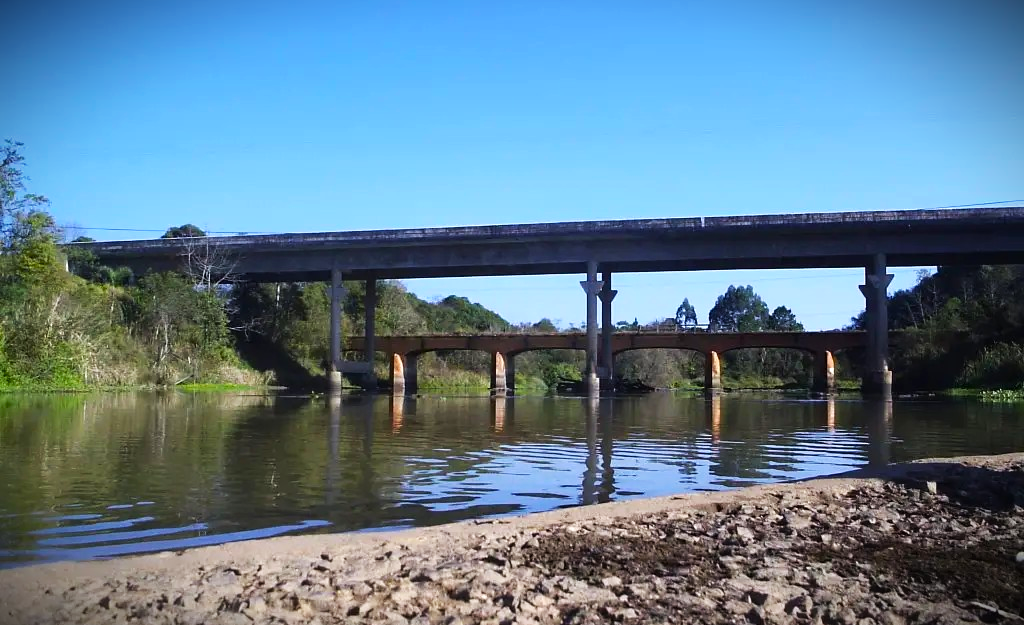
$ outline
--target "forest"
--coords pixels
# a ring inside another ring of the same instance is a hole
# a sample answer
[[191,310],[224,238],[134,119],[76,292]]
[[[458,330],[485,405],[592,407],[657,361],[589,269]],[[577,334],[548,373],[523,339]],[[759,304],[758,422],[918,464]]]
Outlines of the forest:
[[[324,283],[254,284],[230,280],[230,272],[213,271],[218,251],[209,249],[201,229],[191,224],[170,227],[163,236],[185,239],[195,246],[183,271],[137,275],[124,268],[102,266],[75,246],[63,246],[69,236],[53,220],[46,197],[28,192],[21,144],[7,140],[0,153],[0,389],[70,389],[208,384],[281,385],[316,388],[322,385],[329,343],[329,299]],[[916,287],[890,295],[890,328],[907,331],[890,350],[897,390],[937,390],[955,388],[1021,389],[1024,380],[1024,267],[1020,266],[943,267],[920,275]],[[400,281],[378,283],[377,335],[428,333],[536,332],[583,332],[582,327],[557,327],[548,319],[513,325],[494,312],[457,294],[430,303],[407,291]],[[799,331],[804,328],[786,306],[771,307],[749,286],[729,286],[708,313],[707,327],[697,326],[698,314],[686,298],[672,314],[643,323],[620,321],[616,332],[645,330],[699,332]],[[808,356],[792,350],[749,349],[726,353],[723,364],[725,387],[807,387],[812,369]],[[655,388],[699,388],[703,379],[703,356],[683,350],[638,350],[617,356],[615,374],[623,382]],[[487,388],[489,355],[475,352],[441,352],[425,356],[420,363],[420,389]],[[523,354],[516,359],[517,389],[545,390],[580,378],[583,353],[556,350]],[[362,334],[364,283],[348,281],[342,328],[345,336]],[[839,354],[838,376],[855,387],[860,354]],[[388,379],[384,355],[378,355],[378,377]],[[863,314],[851,320],[850,329],[863,327]]]

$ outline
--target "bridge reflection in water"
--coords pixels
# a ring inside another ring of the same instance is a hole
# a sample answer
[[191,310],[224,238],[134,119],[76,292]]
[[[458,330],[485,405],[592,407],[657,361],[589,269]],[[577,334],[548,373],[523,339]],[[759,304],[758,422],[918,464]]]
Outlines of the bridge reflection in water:
[[101,557],[198,546],[297,531],[340,531],[427,525],[639,497],[728,488],[833,474],[860,467],[922,458],[1011,452],[1024,447],[1024,410],[1020,406],[945,402],[868,402],[838,398],[816,401],[740,393],[703,397],[669,393],[613,397],[393,397],[346,395],[324,398],[274,396],[137,393],[95,396],[0,396],[0,469],[12,485],[0,495],[0,562]]
[[[581,405],[584,418],[583,429],[585,456],[582,460],[578,504],[604,503],[616,499],[616,441],[628,447],[630,443],[629,430],[616,423],[615,406],[623,406],[622,398],[591,396],[561,399],[557,402]],[[753,425],[749,406],[761,402],[724,399],[723,394],[710,394],[703,398],[704,426],[698,437],[706,437],[707,445],[681,439],[677,441],[679,460],[691,470],[699,464],[707,466],[710,473],[734,480],[737,449],[749,444],[747,426]],[[888,401],[837,400],[834,395],[815,401],[787,401],[783,403],[810,409],[813,417],[808,427],[825,435],[817,441],[821,451],[828,452],[830,436],[838,436],[836,451],[841,455],[848,452],[847,432],[837,428],[837,405],[852,404],[865,414],[862,423],[866,465],[873,467],[884,466],[891,461],[891,436],[893,421],[893,403]],[[326,503],[332,506],[338,482],[339,436],[340,424],[343,419],[361,423],[363,464],[367,486],[371,486],[375,427],[374,399],[351,396],[354,400],[343,405],[342,396],[329,396],[329,462],[325,485]],[[517,430],[515,416],[517,402],[537,402],[537,397],[519,399],[503,396],[468,400],[487,404],[491,432],[504,444],[515,447],[534,438],[543,438],[543,434],[530,432],[531,423]],[[445,399],[394,395],[387,398],[390,439],[402,438],[409,418],[416,420],[418,403],[432,404]],[[757,469],[749,475],[757,481],[770,481],[772,475]],[[632,467],[632,458],[625,458],[619,463]],[[693,450],[693,457],[686,457],[686,448]],[[631,496],[639,493],[626,491],[623,496]]]

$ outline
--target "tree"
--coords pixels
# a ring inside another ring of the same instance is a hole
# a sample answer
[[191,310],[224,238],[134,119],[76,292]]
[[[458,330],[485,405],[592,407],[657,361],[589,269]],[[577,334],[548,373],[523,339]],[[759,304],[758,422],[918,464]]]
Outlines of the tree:
[[187,223],[183,225],[169,228],[160,238],[180,238],[203,237],[207,236],[203,230],[191,223]]
[[725,293],[718,298],[714,306],[709,313],[709,330],[713,332],[752,332],[763,331],[768,324],[770,315],[766,304],[754,291],[750,285],[744,287],[730,286]]
[[531,331],[542,333],[557,333],[558,329],[550,319],[545,317],[531,326]]
[[696,327],[698,322],[696,312],[694,308],[690,303],[686,297],[677,309],[675,317],[677,328],[681,329],[691,327]]
[[791,310],[784,306],[778,306],[771,314],[768,319],[765,329],[769,331],[782,332],[803,332],[804,326],[796,319],[795,315]]
[[0,149],[0,247],[10,246],[14,227],[19,216],[23,217],[34,211],[41,211],[50,203],[45,197],[37,194],[25,193],[25,183],[28,179],[21,170],[25,160],[20,151],[24,144],[7,139]]

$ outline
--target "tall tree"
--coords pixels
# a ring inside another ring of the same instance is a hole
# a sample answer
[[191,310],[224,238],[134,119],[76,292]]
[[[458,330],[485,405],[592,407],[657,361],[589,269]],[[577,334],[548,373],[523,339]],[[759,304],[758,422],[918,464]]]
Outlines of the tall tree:
[[25,183],[29,178],[21,171],[25,160],[21,153],[22,143],[7,139],[0,149],[0,245],[7,247],[11,244],[19,218],[24,219],[31,213],[44,210],[49,202],[44,196],[25,192]]
[[677,309],[675,315],[676,325],[678,329],[696,327],[698,322],[696,311],[687,298],[686,297]]
[[714,332],[755,332],[765,330],[770,317],[767,305],[754,291],[751,286],[734,286],[729,287],[723,295],[719,296],[714,306],[709,313],[709,329]]
[[765,330],[780,332],[803,332],[804,326],[796,318],[795,314],[788,308],[784,306],[780,306],[773,310],[767,321]]

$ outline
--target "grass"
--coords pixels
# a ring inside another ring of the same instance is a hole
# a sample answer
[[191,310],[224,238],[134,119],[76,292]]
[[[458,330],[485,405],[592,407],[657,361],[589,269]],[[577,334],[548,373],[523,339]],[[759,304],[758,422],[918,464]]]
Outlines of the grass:
[[984,402],[997,403],[1024,402],[1024,388],[1012,389],[985,389],[959,387],[946,390],[939,393],[945,396],[966,399],[971,399]]

